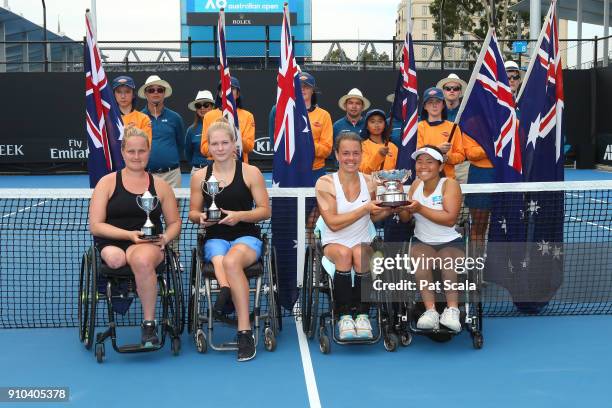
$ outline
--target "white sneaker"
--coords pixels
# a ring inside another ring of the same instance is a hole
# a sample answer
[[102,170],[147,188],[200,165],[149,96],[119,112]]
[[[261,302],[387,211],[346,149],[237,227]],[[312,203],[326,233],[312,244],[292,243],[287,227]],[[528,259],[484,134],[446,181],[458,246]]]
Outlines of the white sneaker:
[[439,323],[447,328],[456,332],[460,332],[461,330],[460,316],[460,312],[458,308],[452,307],[448,307],[444,309],[444,310],[440,318]]
[[435,309],[427,309],[420,317],[417,322],[417,329],[429,330],[438,329],[439,327],[440,319],[439,315]]
[[338,336],[340,340],[348,340],[355,339],[356,337],[355,321],[353,320],[352,316],[348,315],[342,315],[338,323]]
[[372,339],[373,337],[371,324],[369,318],[368,314],[359,314],[355,320],[355,326],[356,334],[357,338],[362,339]]

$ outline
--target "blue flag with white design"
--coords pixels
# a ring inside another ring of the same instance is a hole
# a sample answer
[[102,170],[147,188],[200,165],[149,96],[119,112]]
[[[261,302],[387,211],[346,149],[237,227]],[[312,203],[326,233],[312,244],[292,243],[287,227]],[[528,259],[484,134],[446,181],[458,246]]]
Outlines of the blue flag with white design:
[[90,187],[94,188],[99,180],[105,175],[118,170],[124,167],[124,163],[121,153],[121,143],[124,128],[119,109],[102,65],[99,51],[93,33],[88,11],[86,18],[85,70],[86,74],[86,128],[88,135],[88,169],[90,180]]
[[[295,60],[290,27],[289,12],[285,4],[284,10],[280,44],[281,52],[280,64],[277,80],[278,85],[274,131],[273,188],[307,187],[314,187],[312,167],[314,159],[314,144],[307,110],[301,91],[300,70]],[[277,263],[279,275],[279,286],[280,304],[290,311],[298,297],[297,274],[303,271],[303,267],[298,265],[297,250],[297,232],[296,219],[305,214],[297,214],[297,203],[295,198],[272,198],[272,241],[277,253]]]

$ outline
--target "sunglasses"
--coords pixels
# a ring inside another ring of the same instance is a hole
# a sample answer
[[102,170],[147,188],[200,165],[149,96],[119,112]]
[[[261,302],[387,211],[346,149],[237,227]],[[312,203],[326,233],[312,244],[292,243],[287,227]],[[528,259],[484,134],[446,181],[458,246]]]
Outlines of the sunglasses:
[[146,93],[152,94],[155,93],[165,93],[165,88],[161,87],[150,87],[146,89]]
[[204,103],[195,103],[195,105],[194,105],[196,109],[207,108],[209,108],[213,106],[213,104],[208,102]]
[[457,92],[461,90],[461,87],[459,86],[445,86],[443,89],[446,91],[453,91]]
[[520,79],[520,75],[516,74],[518,75],[510,75],[508,76],[508,80],[518,80]]

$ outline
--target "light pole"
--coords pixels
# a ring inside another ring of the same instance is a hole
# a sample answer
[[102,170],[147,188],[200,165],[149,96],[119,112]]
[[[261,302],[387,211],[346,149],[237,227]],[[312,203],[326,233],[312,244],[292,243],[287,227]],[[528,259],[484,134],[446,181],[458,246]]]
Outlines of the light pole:
[[46,11],[46,7],[45,0],[42,0],[43,12],[43,36],[44,44],[43,42],[44,52],[44,71],[48,73],[48,52],[47,45],[48,47],[47,40],[47,26]]

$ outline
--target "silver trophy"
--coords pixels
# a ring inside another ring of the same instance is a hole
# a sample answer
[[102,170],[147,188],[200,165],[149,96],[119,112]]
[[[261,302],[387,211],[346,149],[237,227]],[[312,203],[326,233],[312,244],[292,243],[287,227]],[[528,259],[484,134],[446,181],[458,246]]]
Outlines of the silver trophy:
[[155,226],[150,219],[150,213],[155,210],[159,203],[159,200],[157,196],[153,196],[149,191],[145,191],[145,193],[140,196],[136,196],[137,205],[146,213],[147,217],[145,223],[141,229],[141,231],[143,234],[142,239],[150,239],[157,236],[154,233],[154,228]]
[[201,186],[203,192],[211,197],[211,203],[210,207],[206,210],[207,220],[211,222],[218,222],[221,218],[221,213],[220,209],[216,206],[215,201],[215,197],[222,192],[225,186],[221,187],[221,182],[217,180],[213,173],[208,180],[203,180]]
[[408,194],[404,192],[403,185],[411,176],[411,170],[403,169],[398,169],[394,170],[383,170],[372,173],[374,180],[379,184],[381,184],[385,187],[381,193],[377,193],[376,197],[378,201],[381,201],[381,206],[390,207],[397,207],[405,205],[409,203]]

